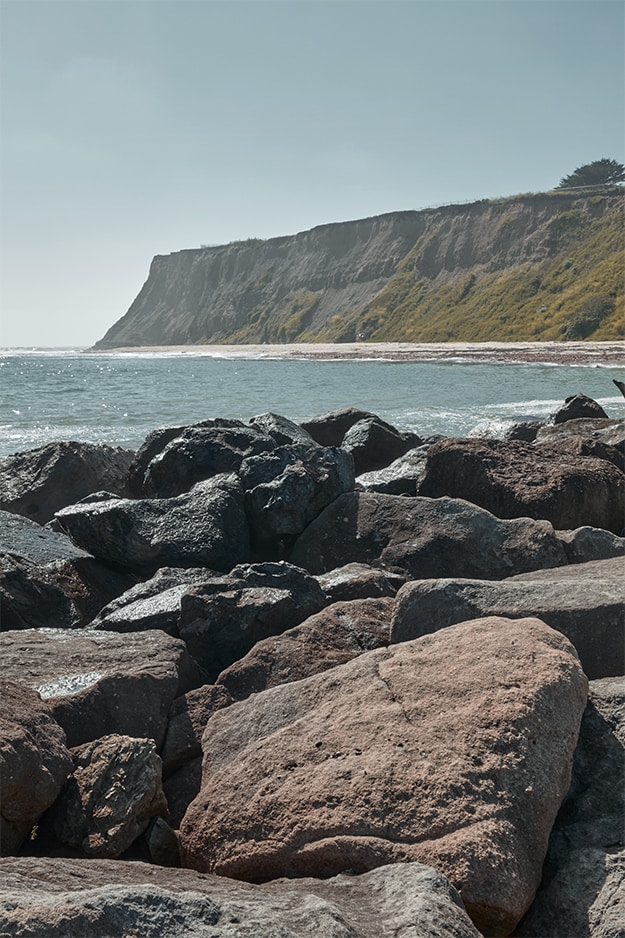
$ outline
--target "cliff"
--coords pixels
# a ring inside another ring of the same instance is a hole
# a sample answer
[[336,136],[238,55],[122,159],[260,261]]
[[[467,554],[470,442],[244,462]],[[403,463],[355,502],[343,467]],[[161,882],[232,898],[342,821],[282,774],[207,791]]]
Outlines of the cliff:
[[578,339],[615,340],[625,335],[623,193],[619,189],[592,195],[561,191],[417,211],[398,212],[357,221],[325,225],[291,236],[182,251],[154,258],[147,281],[125,316],[112,326],[94,348],[103,349],[125,346],[224,343],[271,343],[372,340],[379,341],[494,341]]

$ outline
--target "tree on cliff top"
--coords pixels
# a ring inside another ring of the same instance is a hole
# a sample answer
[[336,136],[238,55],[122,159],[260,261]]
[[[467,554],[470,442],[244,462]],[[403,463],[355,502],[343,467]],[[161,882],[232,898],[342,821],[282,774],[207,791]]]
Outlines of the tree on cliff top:
[[618,184],[625,180],[625,166],[615,160],[604,158],[579,167],[571,174],[562,178],[556,189],[563,189],[588,186],[606,186]]

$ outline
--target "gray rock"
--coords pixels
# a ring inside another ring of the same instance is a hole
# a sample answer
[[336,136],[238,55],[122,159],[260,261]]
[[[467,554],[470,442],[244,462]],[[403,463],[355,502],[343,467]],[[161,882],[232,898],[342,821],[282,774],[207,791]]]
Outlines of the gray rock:
[[46,568],[22,558],[2,553],[0,557],[0,630],[11,630],[46,627],[59,628],[72,628],[79,627],[81,623],[80,616],[74,604],[57,584]]
[[380,469],[387,466],[409,450],[421,445],[423,441],[415,433],[402,433],[378,417],[364,418],[351,426],[344,436],[341,447],[353,455],[356,475]]
[[76,559],[92,557],[89,553],[77,547],[67,535],[45,528],[36,522],[24,517],[8,512],[0,511],[0,552],[41,565],[46,565]]
[[311,435],[316,442],[324,446],[340,446],[347,431],[358,421],[376,418],[374,414],[351,407],[345,407],[321,414],[301,423],[302,428]]
[[168,776],[185,764],[201,756],[201,739],[208,720],[218,710],[230,705],[234,700],[223,685],[203,685],[175,699],[171,706],[166,734],[161,753],[164,775]]
[[601,441],[606,444],[614,446],[625,453],[625,419],[615,420],[604,418],[581,418],[574,420],[569,420],[564,423],[551,426],[545,426],[538,430],[535,442],[540,445],[553,443],[573,437],[581,437],[585,439]]
[[[164,778],[163,787],[167,799],[169,811],[169,824],[177,831],[191,803],[195,800],[200,790],[202,773],[202,757],[199,755],[190,761],[184,763],[170,775]],[[198,749],[202,750],[198,741]]]
[[543,421],[533,420],[519,422],[514,424],[505,431],[502,439],[509,440],[518,440],[526,442],[532,442],[535,440],[539,430],[544,425]]
[[109,498],[78,503],[57,513],[57,519],[73,540],[104,561],[119,565],[137,573],[151,575],[161,566],[197,567],[204,566],[219,570],[226,570],[246,559],[249,549],[249,533],[243,505],[243,490],[235,475],[219,475],[196,485],[189,493],[174,498],[133,500]]
[[565,403],[555,411],[551,418],[553,424],[557,425],[571,420],[585,418],[607,418],[607,415],[603,409],[597,402],[583,394],[579,393],[565,399]]
[[440,872],[416,862],[383,867],[361,876],[342,875],[325,881],[311,879],[283,880],[259,886],[183,870],[172,870],[137,862],[13,858],[2,861],[0,868],[4,878],[0,926],[6,938],[67,938],[70,933],[99,938],[139,935],[144,938],[247,938],[253,935],[268,938],[430,938],[479,938],[457,893]]
[[359,475],[356,480],[358,490],[379,492],[387,494],[417,496],[421,482],[424,475],[429,445],[413,448],[384,468]]
[[581,435],[569,435],[563,438],[552,440],[548,438],[535,441],[537,446],[547,445],[551,452],[558,452],[576,457],[588,457],[604,459],[616,466],[620,471],[625,471],[625,451],[599,438],[594,438]]
[[309,446],[316,444],[313,437],[300,425],[286,417],[272,413],[266,413],[250,418],[249,425],[262,433],[266,434],[272,438],[278,446],[297,444]]
[[350,563],[315,577],[330,602],[335,602],[358,599],[394,596],[407,578],[400,574],[378,569],[367,564],[357,563]]

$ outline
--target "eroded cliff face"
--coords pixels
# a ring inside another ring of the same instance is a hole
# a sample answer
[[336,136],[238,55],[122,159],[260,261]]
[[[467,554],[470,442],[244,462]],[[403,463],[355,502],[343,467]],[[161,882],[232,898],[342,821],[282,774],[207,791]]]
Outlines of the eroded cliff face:
[[591,334],[608,330],[618,321],[623,287],[623,198],[620,191],[591,196],[574,193],[553,193],[414,212],[399,212],[357,221],[326,225],[288,237],[188,250],[154,258],[147,281],[125,316],[95,345],[100,349],[127,346],[220,343],[274,343],[368,339],[416,341],[565,338],[568,319],[593,292],[605,298],[605,311]]

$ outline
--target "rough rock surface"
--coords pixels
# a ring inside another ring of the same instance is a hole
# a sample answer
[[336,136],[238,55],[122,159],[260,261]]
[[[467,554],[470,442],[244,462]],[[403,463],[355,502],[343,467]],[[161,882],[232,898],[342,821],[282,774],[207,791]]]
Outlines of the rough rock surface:
[[161,566],[197,567],[204,566],[219,570],[227,570],[246,559],[249,551],[249,534],[243,506],[243,491],[235,475],[218,475],[195,486],[189,493],[168,499],[117,499],[108,497],[80,502],[57,513],[58,521],[71,538],[98,558],[141,574],[151,575]]
[[587,439],[601,441],[609,445],[613,445],[625,453],[625,419],[617,420],[600,418],[596,419],[590,418],[582,418],[575,420],[569,420],[564,423],[540,428],[536,437],[536,443],[540,445],[580,436]]
[[396,495],[417,496],[425,470],[426,462],[429,445],[413,447],[384,468],[359,475],[356,480],[356,485],[359,490],[379,492]]
[[41,565],[46,565],[70,560],[90,557],[91,555],[77,547],[65,534],[51,530],[27,518],[0,510],[0,551]]
[[395,595],[400,587],[406,581],[406,577],[400,574],[374,568],[367,564],[355,563],[350,563],[320,575],[316,577],[329,602],[336,602],[357,599],[372,598]]
[[57,584],[46,568],[20,557],[0,552],[0,630],[10,630],[45,627],[60,628],[73,628],[81,625],[78,611],[70,599]]
[[46,817],[45,826],[51,828],[59,841],[90,858],[115,858],[120,856],[147,827],[154,816],[167,816],[167,805],[161,782],[161,762],[152,739],[133,738],[114,734],[93,741],[72,751],[74,770],[64,790]]
[[618,534],[622,530],[625,513],[625,474],[616,467],[603,459],[576,456],[523,442],[478,438],[445,440],[433,445],[428,452],[425,474],[419,489],[421,496],[463,498],[486,509],[501,518],[529,517],[549,520],[556,529],[572,529],[585,525],[604,528]]
[[223,685],[203,685],[175,699],[170,710],[167,730],[161,753],[164,775],[168,775],[185,763],[194,759],[201,755],[201,739],[208,720],[218,710],[230,705],[234,700]]
[[283,881],[257,886],[185,870],[169,870],[147,864],[104,861],[10,858],[0,865],[5,885],[0,907],[0,927],[7,938],[66,938],[71,933],[97,938],[140,935],[148,938],[288,938],[480,938],[461,904],[458,894],[441,873],[417,863],[388,866],[360,876],[340,876],[324,881],[310,879]]
[[552,421],[554,425],[564,423],[570,420],[588,418],[607,418],[607,415],[601,406],[594,400],[581,393],[565,398],[565,403],[559,408],[555,412],[552,416]]
[[344,663],[367,651],[388,645],[393,600],[389,598],[361,599],[335,603],[305,620],[302,624],[279,635],[256,643],[248,654],[225,670],[216,678],[216,685],[223,685],[234,699],[240,700],[273,686],[302,679]]
[[560,439],[550,440],[537,440],[538,447],[547,444],[551,452],[559,452],[576,457],[589,457],[603,459],[613,464],[621,471],[625,471],[625,450],[619,448],[600,439],[590,437],[569,435]]
[[264,413],[250,419],[249,426],[271,437],[278,446],[301,444],[308,446],[314,445],[313,437],[300,425],[286,417],[273,413]]
[[346,433],[340,446],[353,456],[356,475],[381,469],[385,467],[414,447],[421,445],[422,441],[415,433],[402,433],[378,417],[373,417],[357,421]]
[[[202,771],[202,757],[199,755],[190,761],[184,763],[170,775],[164,778],[163,785],[169,808],[169,822],[172,827],[177,830],[190,805],[197,796],[200,790]],[[198,741],[198,750],[200,746]]]
[[625,933],[625,751],[625,678],[591,681],[588,702],[581,725],[579,741],[575,754],[570,789],[557,817],[550,838],[541,887],[531,908],[515,934],[532,938],[561,938],[565,935],[583,938],[621,938]]
[[0,681],[0,694],[2,705],[0,715],[0,852],[4,855],[15,853],[40,817],[56,799],[73,767],[64,731],[53,719],[47,707],[33,690],[22,684],[3,677]]
[[42,525],[51,520],[57,511],[96,491],[105,490],[121,496],[126,496],[126,475],[134,455],[132,451],[103,444],[96,445],[84,442],[62,441],[50,443],[37,449],[0,457],[0,503],[3,509],[28,517]]
[[202,788],[179,829],[183,866],[260,882],[280,876],[329,876],[344,870],[359,872],[392,862],[426,861],[444,872],[459,890],[475,925],[487,935],[508,935],[530,905],[538,886],[550,828],[569,785],[571,761],[586,700],[587,682],[573,648],[565,638],[536,619],[529,622],[489,618],[456,626],[410,643],[374,650],[338,667],[302,681],[275,687],[216,713],[208,723],[202,742],[204,757]]
[[316,442],[324,446],[340,446],[346,433],[356,423],[362,420],[377,419],[375,414],[352,407],[344,407],[314,417],[309,420],[301,423],[302,428],[311,435]]
[[8,679],[22,682],[39,693],[48,703],[51,713],[67,734],[68,745],[72,747],[114,733],[136,737],[151,737],[160,745],[165,733],[169,709],[174,698],[200,683],[199,676],[183,642],[160,632],[145,632],[123,635],[86,629],[77,631],[40,629],[0,633],[0,673]]
[[[46,566],[46,572],[72,602],[76,609],[82,626],[88,625],[100,611],[105,606],[136,584],[138,578],[133,574],[89,557],[73,559]],[[53,623],[47,622],[44,627],[52,627]]]
[[489,615],[517,618],[536,616],[565,635],[577,649],[584,671],[590,679],[622,674],[625,668],[625,557],[544,570],[496,582],[473,579],[425,579],[405,584],[397,594],[392,622],[391,639],[393,643],[411,640],[457,623]]

